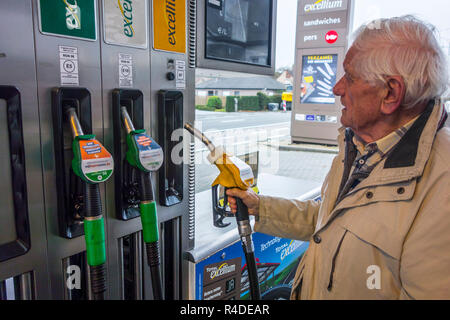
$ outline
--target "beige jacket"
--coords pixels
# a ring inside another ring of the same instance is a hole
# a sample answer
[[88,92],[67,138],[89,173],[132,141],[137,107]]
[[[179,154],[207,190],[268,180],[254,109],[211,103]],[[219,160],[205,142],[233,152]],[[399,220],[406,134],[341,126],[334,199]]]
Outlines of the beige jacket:
[[334,160],[330,171],[323,185],[320,202],[310,201],[304,202],[261,196],[259,218],[255,225],[255,231],[282,237],[311,242],[298,267],[292,288],[291,299],[450,299],[450,128],[442,128],[444,111],[443,106],[437,102],[425,111],[395,148],[393,153],[377,165],[368,178],[364,180],[335,207],[335,203],[343,175],[345,160],[345,129],[340,129],[339,144],[341,152]]

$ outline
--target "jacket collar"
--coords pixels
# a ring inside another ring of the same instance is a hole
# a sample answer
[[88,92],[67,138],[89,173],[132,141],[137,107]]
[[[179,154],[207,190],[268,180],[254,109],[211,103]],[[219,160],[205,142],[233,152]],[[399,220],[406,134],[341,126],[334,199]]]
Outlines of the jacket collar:
[[401,168],[414,166],[417,156],[419,145],[419,140],[432,113],[435,104],[432,100],[426,109],[414,123],[410,129],[402,138],[394,148],[389,156],[386,160],[384,164],[384,169],[397,168]]

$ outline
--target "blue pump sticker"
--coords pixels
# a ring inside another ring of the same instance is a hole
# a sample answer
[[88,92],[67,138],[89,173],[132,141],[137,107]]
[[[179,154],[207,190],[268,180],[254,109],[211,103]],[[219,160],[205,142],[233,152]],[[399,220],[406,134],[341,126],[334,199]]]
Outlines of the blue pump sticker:
[[159,169],[162,165],[164,156],[163,155],[163,151],[161,147],[153,140],[147,135],[143,133],[134,135],[134,137],[139,153],[139,160],[142,166],[146,169],[150,171],[155,171]]

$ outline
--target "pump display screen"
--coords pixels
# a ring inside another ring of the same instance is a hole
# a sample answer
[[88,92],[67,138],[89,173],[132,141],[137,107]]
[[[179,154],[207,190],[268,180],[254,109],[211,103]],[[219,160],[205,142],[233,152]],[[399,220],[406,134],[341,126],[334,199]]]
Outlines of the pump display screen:
[[335,104],[336,99],[333,93],[333,87],[335,86],[337,77],[338,55],[336,54],[329,55],[304,55],[302,58],[302,64],[301,103],[304,104]]
[[207,5],[206,8],[205,57],[211,59],[215,59],[264,66],[270,66],[271,34],[272,0],[206,0]]

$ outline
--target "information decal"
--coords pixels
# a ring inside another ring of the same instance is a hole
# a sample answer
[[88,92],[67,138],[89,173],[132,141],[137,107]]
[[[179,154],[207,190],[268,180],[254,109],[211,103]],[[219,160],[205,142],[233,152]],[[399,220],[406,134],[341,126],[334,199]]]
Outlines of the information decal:
[[78,48],[74,47],[63,46],[59,46],[60,71],[60,81],[61,85],[68,85],[79,86],[78,60]]
[[104,41],[109,44],[118,45],[141,48],[148,48],[148,15],[147,0],[103,0],[103,7],[104,35]]
[[132,56],[131,54],[127,54],[119,53],[119,87],[133,87],[133,77]]
[[338,55],[336,54],[332,54],[328,55],[306,55],[302,57],[302,65],[301,102],[303,104],[335,104],[336,99],[333,93],[333,87],[335,86],[337,77]]

